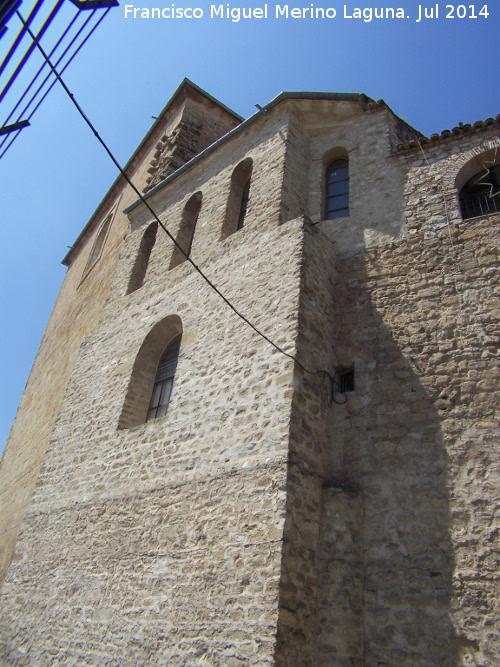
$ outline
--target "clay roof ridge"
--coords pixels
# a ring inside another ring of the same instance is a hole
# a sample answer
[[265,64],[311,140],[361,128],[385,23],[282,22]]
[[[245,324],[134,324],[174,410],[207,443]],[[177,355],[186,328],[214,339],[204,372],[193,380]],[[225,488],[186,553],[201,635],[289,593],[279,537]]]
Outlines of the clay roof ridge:
[[446,129],[440,133],[434,133],[429,137],[423,136],[420,141],[412,140],[405,144],[401,143],[396,146],[397,153],[410,152],[419,149],[421,145],[435,145],[444,142],[450,138],[472,134],[485,130],[496,125],[500,125],[500,113],[494,118],[490,117],[485,120],[478,120],[473,124],[467,123],[465,124],[461,123],[451,130]]

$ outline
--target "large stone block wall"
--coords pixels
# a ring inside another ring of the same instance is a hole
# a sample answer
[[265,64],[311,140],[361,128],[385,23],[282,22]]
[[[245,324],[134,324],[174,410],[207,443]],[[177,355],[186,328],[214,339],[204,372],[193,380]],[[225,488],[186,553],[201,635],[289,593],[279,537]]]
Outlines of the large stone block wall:
[[[306,213],[315,224],[321,221],[321,229],[335,245],[337,253],[362,253],[366,247],[373,247],[399,239],[404,231],[403,170],[391,154],[390,110],[383,108],[346,122],[340,127],[333,127],[311,137],[311,158],[308,176],[308,197]],[[349,216],[331,221],[324,221],[325,190],[325,170],[328,162],[345,153],[349,156]]]
[[[4,653],[11,664],[30,664],[48,654],[68,662],[82,657],[82,646],[96,647],[86,658],[92,664],[186,664],[196,664],[206,652],[208,664],[265,664],[274,651],[292,372],[289,363],[233,316],[209,318],[209,312],[221,312],[219,300],[192,272],[158,292],[158,284],[152,285],[140,304],[128,309],[128,319],[118,317],[119,302],[82,346],[56,428],[55,436],[16,548],[19,555],[10,570],[3,588],[2,620]],[[173,397],[167,418],[129,429],[116,430],[133,356],[152,323],[175,311],[182,317],[185,342],[181,350]],[[245,244],[230,258],[233,271],[249,260],[254,268],[247,274],[257,292],[269,303],[265,319],[272,332],[278,330],[293,343],[295,325],[290,316],[297,304],[297,263],[285,272],[274,255],[275,240],[291,257],[300,238],[300,227],[291,223],[260,241],[255,234],[252,253]],[[41,600],[48,616],[37,610],[38,634],[28,630],[35,609],[28,601],[38,572],[45,583],[34,600]],[[58,620],[69,616],[80,618],[68,628]],[[59,600],[56,619],[48,599]],[[255,256],[266,255],[267,272]],[[275,286],[283,296],[275,300]],[[257,319],[256,304],[249,311]],[[96,646],[106,636],[106,645]]]
[[[265,664],[271,662],[275,647],[293,372],[293,362],[276,351],[239,319],[186,261],[169,271],[172,242],[159,230],[143,286],[128,295],[124,294],[146,224],[138,224],[135,218],[96,329],[81,345],[48,452],[2,593],[2,652],[10,664],[30,664],[51,657],[67,664],[84,658],[92,664],[204,664]],[[303,241],[302,219],[278,226],[282,165],[286,144],[276,129],[285,130],[283,118],[262,125],[262,133],[226,152],[201,176],[195,169],[173,183],[160,216],[175,233],[185,201],[194,190],[201,190],[204,196],[192,254],[231,301],[263,332],[293,354],[295,350]],[[182,320],[183,340],[168,417],[131,428],[117,428],[135,357],[144,339],[155,324],[171,314]],[[220,227],[232,169],[250,150],[256,169],[245,227],[224,241],[220,240]],[[47,611],[33,629],[34,607],[29,604],[36,570],[44,582],[35,597]],[[260,174],[260,161],[277,164],[270,173]]]
[[[141,243],[154,219],[129,191],[124,192],[103,253],[109,272],[81,279],[91,245],[76,255],[68,277],[78,298],[65,315],[78,313],[95,298],[91,329],[76,328],[66,390],[47,453],[1,594],[0,655],[7,664],[172,665],[400,666],[495,667],[499,650],[496,491],[498,487],[498,279],[499,214],[461,221],[456,186],[467,169],[500,146],[494,128],[424,144],[422,149],[393,153],[400,141],[419,136],[381,104],[366,112],[347,101],[330,117],[325,102],[309,101],[303,105],[285,102],[153,191],[147,199],[171,234],[177,236],[186,204],[195,192],[202,198],[191,257],[239,311],[300,364],[272,348],[228,308],[186,260],[169,271],[173,242],[159,228],[141,287],[127,293]],[[168,417],[125,429],[120,419],[137,355],[150,331],[168,316],[182,323],[182,344]],[[350,217],[322,222],[324,169],[337,150],[348,151],[350,168]],[[244,229],[221,238],[234,168],[249,157],[254,164]],[[331,395],[329,377],[303,369],[334,375],[353,367],[355,392]],[[136,171],[144,177],[155,145],[151,138]],[[51,334],[54,347],[67,330],[55,328]],[[72,293],[66,288],[64,302],[71,304]]]
[[[302,332],[319,332],[319,340],[329,340],[336,368],[355,368],[355,392],[348,394],[345,405],[334,404],[328,418],[320,413],[318,396],[307,405],[297,392],[298,413],[307,430],[292,415],[291,452],[312,441],[321,452],[322,432],[329,435],[330,451],[312,467],[299,455],[289,466],[287,518],[284,537],[280,626],[276,664],[353,665],[497,665],[500,635],[498,623],[498,552],[495,490],[499,487],[498,447],[498,279],[499,215],[462,221],[458,203],[459,176],[471,160],[479,170],[499,144],[493,131],[462,138],[459,150],[453,141],[443,141],[395,158],[380,150],[378,168],[374,137],[371,151],[365,155],[366,171],[380,169],[380,156],[404,187],[396,198],[400,212],[399,234],[373,248],[372,220],[378,217],[380,227],[391,222],[392,210],[375,207],[371,218],[353,214],[350,246],[345,246],[345,225],[322,223],[335,249],[335,275],[333,281],[333,315],[329,315],[328,299],[316,282],[313,294],[326,307],[321,320],[305,318],[307,301],[301,301],[298,351]],[[322,350],[313,334],[305,349]],[[309,559],[300,545],[310,546]],[[322,269],[334,264],[323,259]],[[315,593],[316,610],[309,604]]]
[[77,259],[73,268],[66,275],[34,363],[4,451],[0,465],[0,581],[2,581],[11,559],[20,524],[27,508],[40,470],[45,457],[54,425],[81,342],[96,326],[113,274],[113,266],[120,248],[128,221],[117,213],[113,219],[101,257],[82,284],[82,278],[87,260],[97,233],[97,227],[89,237],[87,248]]
[[[0,465],[0,583],[9,565],[20,524],[27,508],[48,447],[51,434],[81,342],[95,329],[115,271],[117,259],[129,226],[129,220],[121,211],[137,198],[136,193],[119,178],[99,206],[75,247],[68,255],[67,262],[69,267],[30,374]],[[176,110],[184,119],[183,137],[186,142],[201,149],[238,123],[228,111],[221,109],[186,84],[181,92],[181,99],[174,102],[172,113],[159,120],[127,167],[127,172],[140,191],[144,188],[149,177],[148,168],[162,137],[172,133],[177,121]],[[87,262],[101,225],[111,212],[112,218],[100,258],[90,271],[86,271]],[[203,115],[205,119],[202,131],[194,127]],[[192,156],[183,154],[184,161]]]
[[334,435],[335,416],[331,409],[332,389],[330,377],[334,377],[336,361],[330,338],[324,333],[333,327],[333,290],[335,271],[335,260],[333,246],[322,233],[305,221],[304,226],[304,243],[302,256],[299,325],[297,341],[297,361],[295,368],[295,386],[290,424],[286,514],[284,529],[280,593],[280,611],[276,665],[314,665],[317,616],[318,573],[317,556],[321,539],[322,488],[331,478],[335,457],[341,456],[337,450],[338,443]]
[[23,576],[23,595],[31,602],[21,605],[18,591],[17,602],[7,581],[3,618],[8,622],[9,638],[2,641],[3,664],[20,665],[86,664],[93,665],[218,665],[273,664],[280,554],[280,490],[285,485],[281,466],[269,466],[251,468],[191,482],[169,485],[120,497],[79,502],[57,510],[27,516],[24,530],[40,536],[35,542],[19,537],[24,560],[15,562],[16,577]]
[[[320,531],[324,541],[319,553],[320,617],[317,664],[402,665],[497,665],[499,650],[497,561],[498,557],[495,489],[499,486],[498,451],[498,279],[499,215],[461,221],[456,190],[450,187],[466,158],[490,147],[495,140],[483,136],[466,138],[459,152],[451,141],[400,157],[406,171],[405,198],[406,235],[399,241],[357,254],[336,255],[334,345],[343,365],[355,365],[355,389],[343,407],[333,406],[343,417],[344,456],[340,480],[325,489],[326,502]],[[353,637],[352,627],[358,627],[358,638]]]
[[[490,492],[498,486],[498,438],[494,405],[498,367],[491,364],[495,340],[486,345],[472,334],[465,340],[460,330],[461,306],[446,257],[449,250],[447,231],[430,238],[415,234],[410,242],[382,249],[356,261],[336,259],[339,273],[337,304],[342,315],[341,330],[335,331],[339,348],[348,347],[356,368],[356,392],[347,398],[344,455],[345,495],[360,494],[363,500],[362,531],[354,531],[363,546],[364,583],[363,588],[364,664],[469,664],[496,665],[498,627],[489,627],[496,614],[495,537],[495,501]],[[481,303],[489,336],[493,339],[498,295],[490,280],[489,259],[494,259],[498,240],[498,220],[470,222],[454,243],[461,262],[485,261],[469,286]],[[492,234],[492,222],[496,222],[496,239]]]

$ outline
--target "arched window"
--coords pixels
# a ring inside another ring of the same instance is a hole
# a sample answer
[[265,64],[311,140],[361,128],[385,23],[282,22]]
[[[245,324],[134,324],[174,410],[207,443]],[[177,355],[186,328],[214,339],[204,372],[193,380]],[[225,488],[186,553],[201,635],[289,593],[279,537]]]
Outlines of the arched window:
[[202,203],[202,192],[197,192],[190,198],[184,208],[182,215],[178,233],[177,232],[176,241],[180,247],[174,245],[174,249],[169,267],[171,269],[185,261],[190,255],[194,234]]
[[155,243],[158,227],[158,223],[154,222],[147,228],[142,237],[139,249],[130,278],[126,293],[129,294],[138,289],[143,285],[151,253]]
[[325,219],[332,219],[349,216],[349,163],[347,158],[337,158],[329,163],[326,170],[326,178],[325,215]]
[[245,218],[247,213],[250,196],[251,178],[253,166],[253,160],[250,158],[245,158],[234,170],[231,179],[230,191],[227,204],[225,219],[223,224],[222,235],[223,239],[241,229],[244,225]]
[[464,220],[491,213],[500,212],[500,164],[481,171],[468,180],[462,188],[459,195],[461,212]]
[[147,421],[161,417],[166,415],[171,395],[181,342],[181,334],[171,341],[163,353],[160,359],[157,370],[151,399],[147,417]]
[[130,428],[166,414],[171,395],[180,347],[182,334],[182,321],[177,315],[170,315],[159,322],[153,327],[144,340],[134,362],[126,394],[118,424],[119,429]]

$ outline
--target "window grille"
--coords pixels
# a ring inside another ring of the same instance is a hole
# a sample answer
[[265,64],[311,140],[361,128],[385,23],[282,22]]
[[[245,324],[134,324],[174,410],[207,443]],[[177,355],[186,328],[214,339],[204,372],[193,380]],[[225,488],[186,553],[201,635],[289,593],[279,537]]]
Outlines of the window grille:
[[500,212],[500,165],[482,171],[474,176],[465,184],[460,193],[460,204],[462,215],[464,220],[483,215]]
[[163,353],[158,366],[150,404],[147,417],[147,421],[165,416],[167,413],[172,391],[175,373],[177,365],[181,340],[181,334],[171,341]]

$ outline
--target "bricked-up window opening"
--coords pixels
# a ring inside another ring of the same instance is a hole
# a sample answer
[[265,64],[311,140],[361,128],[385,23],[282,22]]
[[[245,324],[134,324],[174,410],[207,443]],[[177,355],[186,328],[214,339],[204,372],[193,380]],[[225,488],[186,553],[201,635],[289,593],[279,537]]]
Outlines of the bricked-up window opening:
[[174,249],[169,267],[169,271],[186,260],[190,255],[196,226],[202,203],[202,193],[198,192],[191,196],[184,208],[181,219],[179,230],[176,236],[176,241],[180,247],[174,246]]
[[150,257],[153,248],[155,244],[158,227],[158,222],[153,222],[146,230],[142,237],[139,249],[130,278],[126,293],[129,294],[142,287],[145,278]]
[[248,210],[251,188],[251,178],[253,167],[253,159],[247,158],[236,166],[231,177],[230,189],[222,231],[222,239],[224,239],[242,228],[244,224]]
[[462,215],[464,220],[492,213],[500,212],[500,164],[491,168],[485,169],[472,177],[463,187],[460,192],[460,204]]
[[167,412],[171,396],[180,347],[181,339],[180,334],[169,344],[163,353],[158,366],[148,414],[147,421],[165,416]]
[[347,158],[340,158],[334,160],[328,164],[326,171],[326,196],[325,219],[332,219],[349,216],[349,163]]
[[246,184],[244,188],[240,206],[240,210],[237,228],[239,231],[243,226],[248,204],[250,187],[250,178]]
[[344,371],[340,372],[339,384],[339,388],[341,393],[346,393],[355,391],[355,382],[354,369]]
[[112,218],[112,214],[110,213],[101,225],[98,232],[83,273],[83,278],[87,275],[100,258],[102,253],[103,248],[110,226]]

